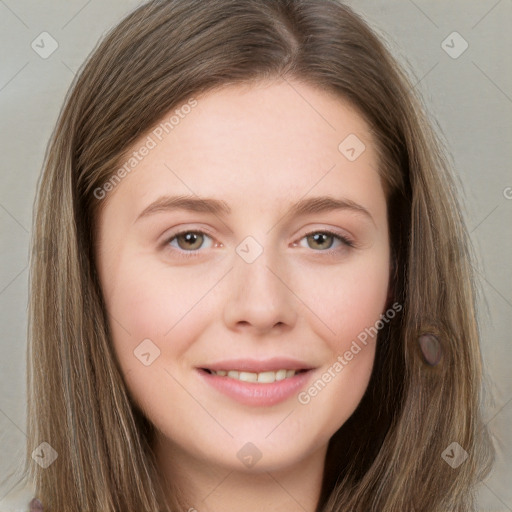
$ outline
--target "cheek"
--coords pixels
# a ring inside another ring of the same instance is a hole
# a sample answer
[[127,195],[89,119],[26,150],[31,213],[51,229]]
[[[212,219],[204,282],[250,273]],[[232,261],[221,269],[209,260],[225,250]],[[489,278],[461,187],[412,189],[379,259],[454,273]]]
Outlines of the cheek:
[[118,265],[116,274],[109,276],[110,295],[107,299],[110,325],[114,350],[124,378],[127,390],[133,401],[155,425],[168,425],[170,420],[167,416],[170,404],[179,417],[194,409],[194,403],[183,389],[180,366],[187,366],[187,353],[194,340],[198,339],[212,315],[208,301],[208,292],[220,278],[214,274],[192,273],[184,267],[166,272],[147,261],[132,260]]
[[161,264],[153,264],[145,258],[131,257],[119,262],[115,273],[108,276],[109,281],[106,287],[109,291],[106,300],[115,351],[124,371],[140,370],[141,361],[135,356],[143,342],[156,353],[161,352],[154,363],[171,365],[180,358],[190,345],[190,340],[194,339],[204,327],[203,323],[212,317],[211,311],[204,310],[208,303],[207,295],[219,279],[213,271],[209,273],[198,270],[191,272],[190,268],[184,267],[163,271]]
[[387,257],[387,251],[383,250],[382,254],[356,260],[351,264],[327,267],[321,271],[316,270],[314,284],[305,271],[300,281],[301,296],[308,298],[308,304],[318,318],[317,322],[312,322],[317,336],[323,340],[330,353],[312,385],[304,391],[298,401],[304,405],[310,404],[325,414],[324,421],[335,430],[348,419],[359,403],[367,387],[373,367],[378,332],[383,326],[381,319],[385,311],[387,297],[389,274],[389,261]]
[[306,268],[296,274],[301,276],[298,282],[297,295],[301,297],[319,320],[310,324],[316,326],[317,334],[326,341],[334,356],[344,352],[350,347],[352,341],[377,323],[385,309],[388,292],[389,268],[389,261],[387,257],[387,251],[383,250],[381,255],[369,255],[363,258],[356,258],[350,263],[316,269],[313,278]]

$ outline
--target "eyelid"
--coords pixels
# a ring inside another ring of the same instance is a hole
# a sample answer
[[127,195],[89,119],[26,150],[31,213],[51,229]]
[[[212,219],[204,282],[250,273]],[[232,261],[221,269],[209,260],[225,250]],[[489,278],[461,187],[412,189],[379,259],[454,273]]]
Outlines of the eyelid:
[[164,246],[169,241],[175,237],[181,234],[188,233],[196,233],[205,234],[211,237],[211,238],[215,238],[213,231],[208,228],[201,225],[197,226],[190,226],[186,225],[182,225],[176,226],[165,231],[164,235],[162,235],[163,242]]
[[[351,232],[346,229],[336,226],[327,224],[317,223],[313,223],[311,228],[311,224],[308,225],[307,230],[302,236],[303,237],[313,234],[321,232],[322,233],[328,233],[335,236],[348,240],[352,243],[356,244],[356,238]],[[296,233],[300,234],[304,228],[302,228]]]
[[162,245],[162,249],[170,248],[170,251],[179,255],[186,257],[197,255],[202,251],[201,249],[190,251],[181,250],[170,246],[170,242],[177,238],[178,236],[189,233],[193,233],[207,236],[212,239],[214,245],[218,243],[212,234],[207,230],[203,228],[184,228],[165,236]]
[[[340,240],[343,243],[351,247],[355,247],[356,245],[355,241],[354,241],[353,237],[347,234],[341,233],[336,230],[331,229],[314,229],[304,234],[299,240],[301,240],[309,236],[320,233],[329,235]],[[324,251],[314,251],[317,252],[321,252],[325,253],[330,251],[326,250]]]

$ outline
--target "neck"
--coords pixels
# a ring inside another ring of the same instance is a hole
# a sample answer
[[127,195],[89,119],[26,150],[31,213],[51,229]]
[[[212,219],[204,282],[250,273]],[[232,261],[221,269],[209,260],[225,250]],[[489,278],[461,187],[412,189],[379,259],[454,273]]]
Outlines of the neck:
[[264,467],[240,470],[238,466],[229,467],[193,457],[190,453],[184,452],[174,444],[160,438],[156,443],[156,457],[160,474],[165,475],[165,480],[172,483],[174,488],[180,489],[184,502],[184,512],[238,512],[242,509],[246,512],[259,512],[263,510],[270,512],[286,510],[288,512],[315,512],[320,496],[327,445],[323,446],[296,463],[291,467],[276,469]]

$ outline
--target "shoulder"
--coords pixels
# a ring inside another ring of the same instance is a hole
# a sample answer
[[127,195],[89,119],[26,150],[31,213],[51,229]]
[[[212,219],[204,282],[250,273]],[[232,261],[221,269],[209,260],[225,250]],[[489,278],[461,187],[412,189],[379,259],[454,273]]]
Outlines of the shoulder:
[[13,489],[4,497],[0,499],[0,512],[30,512],[30,502],[35,496],[35,490],[30,483],[26,484],[22,487]]

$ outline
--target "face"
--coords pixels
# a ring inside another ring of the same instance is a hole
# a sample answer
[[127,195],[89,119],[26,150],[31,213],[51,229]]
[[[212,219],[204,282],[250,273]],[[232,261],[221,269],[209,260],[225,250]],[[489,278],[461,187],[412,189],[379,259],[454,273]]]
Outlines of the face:
[[96,261],[116,352],[131,398],[157,428],[161,444],[192,459],[238,470],[249,470],[254,458],[257,470],[283,469],[326,447],[330,438],[352,414],[367,388],[374,360],[376,338],[367,335],[386,310],[390,257],[385,195],[379,174],[376,149],[365,121],[343,99],[297,82],[279,82],[262,85],[231,86],[196,97],[192,107],[181,109],[172,126],[147,133],[131,148],[132,168],[106,195],[98,224]]

